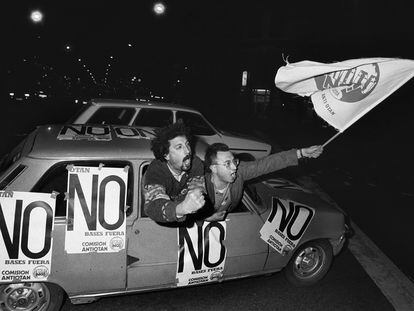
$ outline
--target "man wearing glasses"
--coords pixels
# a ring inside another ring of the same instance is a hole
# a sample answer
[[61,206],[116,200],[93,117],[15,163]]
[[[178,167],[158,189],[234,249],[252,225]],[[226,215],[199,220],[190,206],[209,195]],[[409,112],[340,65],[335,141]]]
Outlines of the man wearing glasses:
[[224,220],[226,213],[232,210],[238,204],[242,197],[244,182],[262,175],[285,168],[289,166],[297,165],[300,158],[317,158],[323,151],[323,146],[313,146],[306,148],[289,150],[270,155],[264,158],[250,162],[244,162],[240,163],[233,155],[228,146],[222,143],[217,143],[210,145],[206,152],[204,164],[206,169],[205,180],[207,193],[214,209],[213,214],[204,220],[209,221],[217,221]]

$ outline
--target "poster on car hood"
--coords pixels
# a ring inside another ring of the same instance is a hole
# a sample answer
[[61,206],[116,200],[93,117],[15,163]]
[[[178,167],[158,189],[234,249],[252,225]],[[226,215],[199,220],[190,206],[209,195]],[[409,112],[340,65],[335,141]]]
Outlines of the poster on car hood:
[[262,241],[263,240],[279,253],[289,252],[295,249],[310,223],[315,213],[314,209],[294,201],[286,200],[274,197],[272,197],[272,209],[267,220],[260,231]]
[[178,253],[177,282],[177,286],[193,285],[207,283],[220,280],[222,278],[225,264],[226,254],[226,249],[223,243],[226,237],[226,221],[212,222],[195,223],[193,227],[189,228],[183,227],[178,228],[178,242],[179,246]]
[[54,194],[36,193],[32,192],[0,191],[0,282],[8,282],[17,281],[22,282],[43,281],[47,280],[51,270],[52,249],[53,243],[54,217],[56,198]]
[[126,225],[125,220],[125,211],[128,168],[92,167],[87,167],[68,165],[67,210],[67,222],[65,238],[65,249],[67,253],[88,253],[93,252],[104,253],[117,252],[125,248]]

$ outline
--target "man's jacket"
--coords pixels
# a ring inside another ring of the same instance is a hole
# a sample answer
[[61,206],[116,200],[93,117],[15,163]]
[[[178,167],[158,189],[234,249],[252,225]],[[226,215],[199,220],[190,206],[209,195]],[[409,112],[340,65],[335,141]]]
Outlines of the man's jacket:
[[[292,149],[290,150],[276,153],[255,161],[247,162],[241,162],[237,170],[236,178],[234,182],[230,184],[230,193],[231,203],[227,208],[227,212],[228,212],[235,208],[241,200],[243,193],[243,185],[245,181],[291,166],[297,165],[298,161],[296,149]],[[211,203],[214,207],[215,200],[214,187],[211,181],[211,173],[207,173],[205,176],[206,189],[208,194],[209,199]],[[216,212],[222,210],[218,209]]]
[[190,170],[183,175],[180,181],[176,180],[169,169],[166,162],[158,160],[153,160],[150,164],[145,174],[143,184],[143,194],[145,199],[144,208],[145,213],[152,219],[158,222],[168,222],[185,221],[185,216],[181,219],[177,219],[176,214],[176,206],[183,201],[188,191],[188,187],[200,185],[204,188],[204,167],[201,159],[196,156],[194,156]]

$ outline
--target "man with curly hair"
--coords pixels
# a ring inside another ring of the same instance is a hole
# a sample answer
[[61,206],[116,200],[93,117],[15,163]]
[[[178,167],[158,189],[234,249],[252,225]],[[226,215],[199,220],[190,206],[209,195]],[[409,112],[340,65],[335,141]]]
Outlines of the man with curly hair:
[[158,222],[180,222],[185,220],[187,215],[196,213],[204,204],[204,167],[201,159],[192,153],[190,142],[191,136],[188,129],[180,121],[156,131],[156,136],[151,143],[151,150],[153,151],[155,158],[150,164],[145,174],[143,191],[145,200],[144,209],[147,215],[154,220]]

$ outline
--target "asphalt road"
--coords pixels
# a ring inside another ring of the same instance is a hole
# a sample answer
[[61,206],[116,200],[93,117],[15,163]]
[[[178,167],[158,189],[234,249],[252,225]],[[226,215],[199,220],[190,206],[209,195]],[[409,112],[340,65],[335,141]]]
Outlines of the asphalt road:
[[215,310],[286,310],[305,310],[310,311],[315,310],[337,310],[368,311],[395,310],[382,294],[349,251],[345,250],[336,257],[329,273],[319,284],[309,287],[295,287],[288,283],[284,277],[283,273],[277,273],[267,276],[262,276],[207,285],[115,297],[103,298],[95,303],[80,305],[73,305],[67,300],[61,311],[121,310],[125,311],[132,310]]

